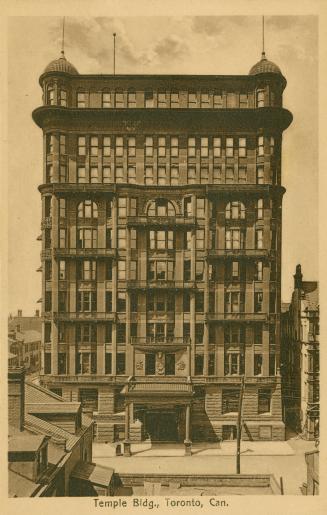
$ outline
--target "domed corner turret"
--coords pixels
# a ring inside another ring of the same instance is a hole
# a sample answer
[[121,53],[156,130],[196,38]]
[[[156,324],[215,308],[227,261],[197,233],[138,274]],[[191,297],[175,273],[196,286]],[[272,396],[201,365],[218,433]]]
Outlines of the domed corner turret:
[[52,72],[66,73],[72,75],[77,75],[79,74],[77,70],[66,58],[63,51],[61,51],[61,55],[59,59],[56,59],[50,62],[47,66],[42,74],[43,75],[47,73]]
[[277,74],[281,76],[283,76],[281,71],[279,67],[274,63],[270,61],[266,58],[265,52],[262,52],[262,56],[260,61],[255,64],[249,71],[249,75],[257,75],[267,73],[272,73]]

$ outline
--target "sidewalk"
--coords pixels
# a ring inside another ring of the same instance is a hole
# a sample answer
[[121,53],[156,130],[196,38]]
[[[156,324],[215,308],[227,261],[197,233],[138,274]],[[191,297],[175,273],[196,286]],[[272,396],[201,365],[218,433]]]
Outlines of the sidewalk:
[[[290,446],[288,442],[253,442],[241,441],[241,454],[251,456],[290,456],[295,454],[294,449]],[[184,444],[151,444],[151,442],[136,443],[131,445],[132,457],[184,457]],[[210,444],[202,443],[192,445],[192,456],[234,456],[236,452],[236,441],[231,442],[222,442],[219,449],[219,445],[214,443]],[[107,444],[93,443],[93,457],[116,457],[116,445],[112,444]]]

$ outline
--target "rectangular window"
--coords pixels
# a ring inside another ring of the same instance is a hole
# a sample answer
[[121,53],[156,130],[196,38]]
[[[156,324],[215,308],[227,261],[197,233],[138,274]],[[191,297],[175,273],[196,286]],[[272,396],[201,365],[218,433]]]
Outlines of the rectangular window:
[[82,92],[78,92],[77,95],[77,107],[80,108],[85,108],[86,106],[86,93]]
[[262,375],[262,368],[263,358],[262,354],[254,354],[254,375],[257,376]]
[[203,281],[204,277],[204,262],[202,261],[196,261],[196,266],[195,273],[196,281]]
[[175,108],[179,107],[179,93],[177,92],[171,92],[171,108]]
[[165,108],[167,107],[167,103],[166,94],[165,92],[158,92],[158,107],[161,108]]
[[259,199],[257,200],[256,213],[256,219],[258,220],[263,219],[263,199]]
[[210,98],[208,93],[207,92],[203,92],[202,94],[201,92],[201,108],[209,108],[210,106]]
[[256,324],[254,327],[254,344],[257,345],[262,345],[263,337],[263,330],[262,325],[260,325]]
[[240,93],[239,104],[241,109],[242,108],[247,108],[248,106],[248,94],[246,93]]
[[115,107],[118,108],[124,108],[124,93],[121,91],[116,91],[115,94]]
[[205,218],[205,199],[203,198],[196,198],[196,214],[198,218]]
[[188,157],[195,157],[196,155],[196,141],[195,137],[189,137],[188,140]]
[[197,106],[197,94],[194,92],[189,92],[188,95],[188,107],[191,108],[196,108]]
[[191,280],[191,260],[185,260],[184,263],[184,281],[186,281],[186,282]]
[[125,228],[123,229],[118,229],[117,233],[118,235],[117,239],[118,243],[118,249],[126,249],[126,230]]
[[79,229],[78,233],[77,248],[81,248],[85,249],[90,248],[97,248],[97,230],[95,229]]
[[105,294],[105,301],[106,311],[107,313],[111,313],[112,311],[112,292],[110,291],[106,291]]
[[256,249],[263,249],[263,230],[259,229],[261,230],[256,230],[255,237],[256,245]]
[[59,218],[64,219],[66,218],[66,199],[62,198],[60,198],[59,201]]
[[257,155],[259,156],[263,156],[264,154],[264,136],[258,136],[257,141]]
[[196,168],[194,167],[188,167],[187,172],[187,183],[190,184],[195,184],[196,182]]
[[270,413],[271,409],[271,390],[269,389],[259,389],[258,392],[258,414],[269,413]]
[[153,92],[151,91],[147,91],[144,93],[144,97],[145,107],[148,108],[153,108],[154,106],[154,99]]
[[86,183],[86,171],[85,167],[78,167],[77,172],[77,182],[80,183]]
[[213,156],[216,157],[221,157],[221,138],[219,137],[214,137],[213,140]]
[[53,171],[53,165],[48,165],[46,168],[46,176],[47,174],[46,181],[48,183],[52,183],[54,182]]
[[93,156],[98,156],[98,137],[96,136],[92,136],[90,139],[90,155]]
[[120,137],[116,137],[115,144],[115,149],[116,157],[122,157],[124,153],[124,146],[123,137],[119,136]]
[[187,250],[191,250],[192,248],[192,232],[190,231],[185,231],[184,234],[184,249]]
[[246,139],[245,137],[241,137],[240,139],[239,137],[239,157],[246,157],[247,151],[246,143]]
[[226,184],[229,184],[234,183],[234,168],[230,167],[227,167],[226,170]]
[[273,155],[274,153],[275,143],[275,139],[272,135],[270,138],[270,155]]
[[208,137],[201,137],[200,140],[200,154],[202,158],[204,157],[208,157]]
[[112,374],[112,353],[105,352],[105,374],[109,374],[108,375]]
[[264,107],[264,90],[257,90],[256,97],[256,101],[258,109],[260,107]]
[[136,155],[136,138],[134,137],[129,137],[127,141],[128,147],[128,157],[135,157]]
[[158,167],[158,183],[159,185],[163,185],[167,184],[167,179],[166,168],[164,167]]
[[102,92],[102,108],[110,108],[111,106],[111,93],[109,92]]
[[116,166],[115,170],[116,180],[117,183],[120,183],[124,182],[124,168],[121,166]]
[[255,313],[259,313],[262,312],[263,308],[263,292],[254,292],[254,311]]
[[60,260],[59,263],[59,279],[64,280],[66,279],[66,264],[65,260]]
[[238,179],[239,184],[245,184],[247,181],[247,168],[245,167],[239,167],[239,169],[238,173],[239,173]]
[[116,327],[117,327],[116,333],[117,331],[116,337],[118,345],[119,343],[121,344],[126,342],[126,324],[124,323],[118,323]]
[[106,280],[112,280],[112,260],[108,260],[107,262],[106,260]]
[[103,183],[111,183],[111,168],[109,167],[103,167]]
[[203,250],[205,247],[205,233],[204,229],[197,229],[196,232],[196,249],[201,250]]
[[91,167],[90,170],[90,182],[94,184],[94,183],[98,183],[99,181],[98,167]]
[[131,184],[135,184],[136,182],[136,167],[134,166],[129,166],[127,170],[127,182]]
[[196,292],[195,295],[195,310],[197,313],[205,311],[204,310],[204,293],[202,292]]
[[154,183],[153,172],[153,167],[145,167],[145,173],[144,180],[145,184],[152,184]]
[[65,165],[60,165],[60,173],[59,182],[62,183],[66,183],[67,181],[67,166]]
[[234,108],[238,107],[237,104],[236,94],[233,92],[227,92],[227,108]]
[[129,91],[128,94],[128,107],[131,108],[135,108],[136,106],[136,95],[135,91]]
[[153,157],[153,137],[147,136],[146,135],[145,142],[145,157]]
[[178,185],[179,183],[179,168],[177,166],[173,166],[172,168],[171,166],[171,185]]
[[118,263],[118,280],[126,280],[126,261],[124,260],[119,260]]
[[126,366],[125,364],[126,360],[125,353],[117,353],[116,371],[117,375],[124,375]]
[[158,157],[165,157],[166,155],[166,140],[165,136],[159,136],[158,141]]
[[237,413],[239,408],[239,390],[235,390],[230,389],[226,390],[222,390],[222,412],[223,414],[228,413]]
[[66,229],[60,229],[59,232],[59,248],[66,248]]
[[[215,355],[214,353],[210,353],[209,355],[208,364],[208,375],[215,375]],[[214,339],[213,340],[214,342]]]
[[195,343],[199,345],[203,344],[204,330],[204,324],[200,323],[196,323],[195,326]]
[[220,184],[222,181],[222,172],[221,167],[215,167],[213,170],[213,183],[216,184]]
[[44,354],[44,373],[47,374],[51,374],[51,353],[47,352],[45,353]]
[[257,184],[264,184],[264,168],[263,166],[259,166],[258,168],[257,166]]
[[118,200],[118,217],[121,218],[125,218],[127,215],[127,198],[125,197],[119,197]]
[[179,141],[178,137],[171,137],[170,142],[170,153],[171,157],[178,157],[179,153]]
[[59,102],[60,106],[65,107],[67,106],[67,94],[66,90],[62,89],[60,89],[59,92]]
[[117,295],[117,312],[126,312],[126,293],[124,292],[118,292]]
[[108,136],[104,136],[103,139],[103,157],[109,157],[111,154],[111,138]]
[[201,167],[200,170],[200,183],[203,184],[207,184],[209,179],[209,171],[207,167]]
[[264,280],[263,279],[263,262],[261,261],[257,261],[255,265],[255,280],[260,281]]
[[221,93],[214,93],[213,98],[213,106],[216,110],[217,109],[223,108],[223,97]]
[[203,354],[196,354],[195,357],[195,375],[203,375],[204,369],[204,358]]
[[226,157],[233,157],[234,155],[234,141],[232,137],[227,137],[226,140]]
[[85,156],[86,154],[86,137],[84,136],[79,136],[78,139],[78,155],[81,156]]
[[225,248],[228,249],[240,249],[244,248],[244,233],[242,232],[238,229],[233,229],[229,230],[226,230],[225,235]]

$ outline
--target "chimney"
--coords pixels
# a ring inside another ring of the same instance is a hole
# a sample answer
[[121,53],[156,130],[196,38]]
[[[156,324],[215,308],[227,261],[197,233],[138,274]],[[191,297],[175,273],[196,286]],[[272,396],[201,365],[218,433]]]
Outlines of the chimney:
[[38,317],[39,317],[40,311],[37,309],[35,312],[35,316]]
[[24,424],[25,386],[25,367],[9,367],[8,370],[8,423],[22,431]]
[[301,271],[301,266],[299,263],[296,267],[296,272],[294,276],[294,289],[298,289],[302,288],[302,281],[303,275]]
[[19,309],[17,315],[18,317],[22,317],[22,311],[23,310]]

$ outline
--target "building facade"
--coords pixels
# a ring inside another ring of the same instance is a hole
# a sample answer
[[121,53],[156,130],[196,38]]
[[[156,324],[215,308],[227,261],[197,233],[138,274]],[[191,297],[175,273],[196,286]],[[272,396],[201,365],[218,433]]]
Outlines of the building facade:
[[241,378],[245,374],[243,439],[284,439],[281,405],[280,360],[280,286],[282,201],[281,168],[282,134],[292,121],[292,114],[282,107],[282,95],[287,82],[277,66],[263,56],[247,75],[225,76],[132,75],[80,75],[64,56],[50,63],[40,78],[44,104],[33,112],[34,121],[43,130],[44,144],[43,184],[39,188],[42,198],[42,278],[43,354],[42,383],[69,399],[80,400],[94,414],[98,441],[130,440],[185,441],[187,449],[192,441],[235,438]]
[[318,283],[314,281],[303,281],[303,276],[301,270],[301,265],[297,265],[294,277],[294,289],[291,302],[287,310],[282,315],[282,341],[281,346],[282,354],[281,365],[282,381],[282,389],[284,405],[284,419],[286,424],[296,431],[302,433],[304,437],[310,440],[319,438],[319,312],[319,296]]

